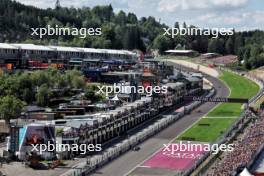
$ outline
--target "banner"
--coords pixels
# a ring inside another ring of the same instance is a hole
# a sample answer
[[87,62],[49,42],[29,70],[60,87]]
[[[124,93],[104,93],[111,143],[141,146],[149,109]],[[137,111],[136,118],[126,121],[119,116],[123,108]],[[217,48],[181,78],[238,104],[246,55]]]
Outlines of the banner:
[[184,99],[188,101],[194,101],[209,102],[217,102],[232,103],[248,103],[248,99],[238,98],[233,98],[217,97],[211,97],[213,98],[207,97],[201,97],[189,96],[185,96]]

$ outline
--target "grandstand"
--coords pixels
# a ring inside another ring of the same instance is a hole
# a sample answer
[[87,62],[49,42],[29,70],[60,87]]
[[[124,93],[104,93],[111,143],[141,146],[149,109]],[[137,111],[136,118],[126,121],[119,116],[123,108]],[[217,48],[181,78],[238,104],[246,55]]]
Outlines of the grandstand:
[[225,153],[225,155],[218,160],[218,161],[207,174],[209,176],[223,176],[236,175],[243,171],[244,168],[249,168],[252,166],[251,165],[258,155],[258,154],[264,147],[263,142],[264,144],[264,135],[263,131],[264,125],[264,115],[263,111],[259,118],[258,117],[249,112],[247,115],[248,117],[246,118],[257,118],[254,123],[245,129],[243,133],[241,138],[237,140],[234,144],[235,147],[233,151]]
[[7,66],[4,64],[11,64],[15,68],[24,68],[28,66],[28,61],[39,61],[37,62],[52,64],[52,63],[61,64],[65,64],[67,65],[72,58],[93,59],[101,59],[110,60],[112,59],[133,61],[137,60],[137,54],[133,52],[125,50],[102,49],[88,48],[71,47],[59,46],[49,46],[30,44],[16,44],[0,43],[0,64],[5,67]]

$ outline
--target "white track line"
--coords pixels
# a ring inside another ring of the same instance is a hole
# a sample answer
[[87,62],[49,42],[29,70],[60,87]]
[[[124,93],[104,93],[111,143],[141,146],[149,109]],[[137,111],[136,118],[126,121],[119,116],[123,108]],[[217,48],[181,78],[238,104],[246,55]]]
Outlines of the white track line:
[[206,116],[201,119],[236,119],[239,117],[235,116],[231,116],[227,117],[223,116],[214,116],[216,117],[212,116],[211,117],[209,116],[210,117]]

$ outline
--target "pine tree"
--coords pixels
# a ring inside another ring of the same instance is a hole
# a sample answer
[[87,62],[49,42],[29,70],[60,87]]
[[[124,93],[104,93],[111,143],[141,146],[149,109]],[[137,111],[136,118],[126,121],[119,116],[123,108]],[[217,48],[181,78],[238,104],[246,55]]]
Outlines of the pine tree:
[[58,0],[56,0],[55,7],[55,9],[60,9],[61,8],[60,1]]

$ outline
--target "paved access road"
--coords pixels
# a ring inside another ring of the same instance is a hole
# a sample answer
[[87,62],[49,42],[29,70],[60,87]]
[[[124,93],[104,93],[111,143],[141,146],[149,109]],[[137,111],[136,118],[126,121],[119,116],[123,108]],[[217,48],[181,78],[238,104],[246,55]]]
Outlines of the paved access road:
[[[218,104],[212,103],[205,103],[196,109],[190,114],[185,116],[181,119],[177,121],[173,124],[154,136],[139,145],[141,149],[138,151],[130,151],[122,155],[108,164],[101,168],[91,175],[94,176],[120,176],[127,175],[131,171],[135,169],[138,165],[148,158],[165,144],[169,142],[181,133],[187,129],[194,123],[202,117]],[[210,76],[205,76],[209,81],[213,83],[214,86],[217,91],[216,96],[219,97],[227,97],[229,94],[229,90],[223,82],[214,77]],[[188,70],[188,68],[184,68],[184,70]]]

